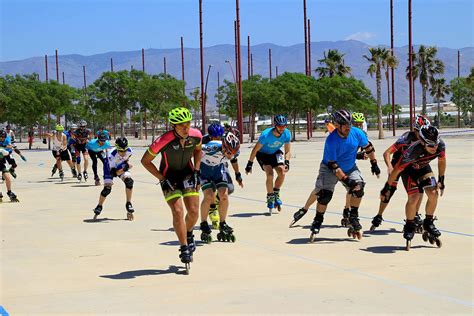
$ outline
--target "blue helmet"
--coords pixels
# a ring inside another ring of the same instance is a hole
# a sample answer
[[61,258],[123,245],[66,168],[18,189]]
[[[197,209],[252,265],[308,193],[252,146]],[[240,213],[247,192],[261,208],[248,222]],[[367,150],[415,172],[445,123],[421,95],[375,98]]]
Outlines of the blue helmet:
[[105,132],[101,131],[100,133],[99,131],[98,137],[97,137],[99,141],[104,142],[108,140],[108,136]]
[[277,126],[284,126],[288,125],[288,123],[287,118],[283,115],[279,114],[274,117],[274,124]]
[[208,126],[208,134],[212,137],[221,137],[224,133],[224,127],[222,126],[218,123],[213,123]]

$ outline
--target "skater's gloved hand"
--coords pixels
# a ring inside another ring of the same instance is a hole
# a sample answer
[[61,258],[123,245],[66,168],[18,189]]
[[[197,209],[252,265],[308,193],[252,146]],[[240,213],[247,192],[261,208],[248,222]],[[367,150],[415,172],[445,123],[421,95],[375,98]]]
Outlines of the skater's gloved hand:
[[350,177],[345,176],[341,181],[348,187],[349,187],[350,191],[352,191],[358,186],[358,182],[354,180],[349,178]]
[[444,191],[445,187],[444,181],[445,177],[444,174],[443,176],[439,176],[438,179],[438,187],[440,190],[440,196],[443,196]]
[[380,193],[381,196],[380,197],[382,202],[391,200],[390,199],[390,198],[397,189],[397,186],[395,185],[390,185],[387,181]]
[[284,163],[286,171],[289,171],[290,167],[290,161],[289,160],[285,160]]
[[373,175],[375,174],[379,179],[380,175],[381,172],[378,166],[377,161],[378,160],[374,159],[370,161],[371,165],[371,171]]
[[200,186],[200,170],[194,170],[193,174],[189,180],[189,182],[193,187],[194,189],[199,190]]
[[20,156],[23,161],[26,162],[27,160],[25,156],[22,155]]
[[246,173],[247,174],[252,173],[252,170],[253,162],[249,160],[247,163],[247,165],[245,169]]
[[43,138],[42,142],[44,143],[42,144],[47,144],[47,142],[46,138]]
[[243,181],[242,176],[240,172],[236,172],[235,175],[236,180],[240,186],[241,187],[243,187]]
[[358,152],[356,156],[356,159],[359,160],[364,160],[368,158],[368,157],[365,153],[364,151],[360,151],[362,152]]
[[112,177],[116,177],[117,175],[117,169],[115,168],[111,168],[110,170],[110,174]]
[[163,191],[174,191],[175,189],[174,187],[168,179],[163,179],[165,180],[160,181],[160,185],[161,185]]
[[129,162],[125,162],[123,168],[122,168],[124,172],[128,171],[130,168],[129,164],[127,163]]

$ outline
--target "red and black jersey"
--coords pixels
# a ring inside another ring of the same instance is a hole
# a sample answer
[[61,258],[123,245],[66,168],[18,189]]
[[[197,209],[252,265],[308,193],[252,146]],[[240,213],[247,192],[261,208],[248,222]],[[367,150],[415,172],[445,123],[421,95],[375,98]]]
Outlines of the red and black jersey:
[[79,128],[73,132],[73,133],[75,141],[79,144],[86,144],[91,134],[91,130],[84,128],[85,129]]
[[401,135],[394,144],[392,144],[391,148],[394,153],[392,157],[392,166],[395,166],[402,156],[403,152],[413,143],[418,140],[418,139],[415,132],[409,131]]
[[416,141],[406,149],[403,153],[402,157],[398,163],[396,167],[402,171],[408,167],[415,169],[420,169],[428,165],[433,160],[437,158],[441,159],[445,158],[445,154],[446,148],[444,141],[440,139],[436,152],[432,154],[426,151],[424,143],[421,141]]

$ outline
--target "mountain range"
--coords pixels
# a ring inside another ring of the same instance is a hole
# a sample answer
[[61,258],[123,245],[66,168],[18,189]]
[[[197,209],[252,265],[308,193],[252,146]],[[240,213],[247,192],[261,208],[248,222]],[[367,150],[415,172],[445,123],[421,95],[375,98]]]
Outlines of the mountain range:
[[[86,83],[90,84],[100,76],[102,72],[110,70],[110,59],[113,59],[114,71],[133,68],[142,70],[142,57],[141,50],[121,52],[109,52],[87,56],[75,54],[67,55],[59,55],[59,66],[60,82],[62,82],[62,71],[66,83],[75,87],[83,87],[83,66],[86,66]],[[269,48],[272,55],[272,76],[276,77],[276,66],[279,74],[286,72],[304,72],[304,44],[298,44],[290,46],[281,46],[269,43],[251,46],[251,53],[253,57],[253,73],[269,77]],[[345,64],[351,67],[353,76],[363,81],[372,92],[375,98],[376,88],[374,79],[367,74],[369,64],[362,55],[370,55],[368,49],[371,45],[355,40],[331,41],[311,42],[311,65],[313,70],[319,66],[318,60],[323,58],[323,53],[330,49],[336,49],[344,54]],[[204,48],[205,76],[209,65],[212,65],[209,76],[208,87],[209,103],[211,107],[215,102],[213,97],[217,88],[217,71],[220,75],[220,84],[225,79],[233,82],[233,70],[235,73],[235,63],[234,46],[229,44],[223,44]],[[145,49],[145,71],[152,74],[164,72],[164,58],[166,58],[166,72],[181,80],[181,51],[179,47],[172,49]],[[19,74],[39,73],[41,80],[45,80],[45,61],[43,56],[29,58],[21,60],[0,62],[0,76]],[[408,64],[408,46],[394,48],[395,55],[400,62],[398,67],[395,71],[395,102],[404,105],[409,103],[409,91],[408,82],[405,78],[405,70]],[[186,90],[188,94],[193,88],[200,86],[200,61],[199,48],[184,48]],[[457,49],[438,47],[437,57],[445,63],[445,72],[443,76],[448,82],[457,76]],[[466,76],[474,65],[474,47],[460,48],[460,70],[461,76]],[[49,80],[56,79],[55,55],[48,55],[48,62]],[[242,60],[242,73],[243,79],[247,79],[247,46],[241,46]],[[415,86],[416,104],[421,103],[421,87],[418,82]],[[387,104],[387,86],[384,78],[382,86],[382,102]],[[413,50],[417,51],[419,46],[415,45]],[[226,60],[232,62],[232,70],[229,64]],[[428,95],[428,103],[433,99]]]

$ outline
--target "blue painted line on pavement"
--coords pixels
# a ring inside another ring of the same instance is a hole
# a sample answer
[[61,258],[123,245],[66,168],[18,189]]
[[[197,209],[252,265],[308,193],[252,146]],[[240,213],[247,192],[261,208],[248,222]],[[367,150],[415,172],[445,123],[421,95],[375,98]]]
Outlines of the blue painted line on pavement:
[[4,307],[0,305],[0,315],[3,316],[9,316],[9,313],[3,308]]
[[[470,237],[474,237],[474,234],[465,233],[452,231],[444,230],[440,229],[440,231],[445,233],[457,235]],[[266,201],[261,200],[242,197],[232,195],[232,197],[239,199],[264,203],[266,203]],[[404,226],[404,223],[395,221],[385,220],[384,221],[386,222],[400,225]],[[341,216],[341,212],[326,211],[326,213],[328,213],[332,215],[336,215]],[[302,207],[299,206],[287,204],[282,204],[282,206],[286,206],[298,209]],[[373,220],[372,219],[371,217],[363,216],[358,216],[361,218],[369,220]]]

